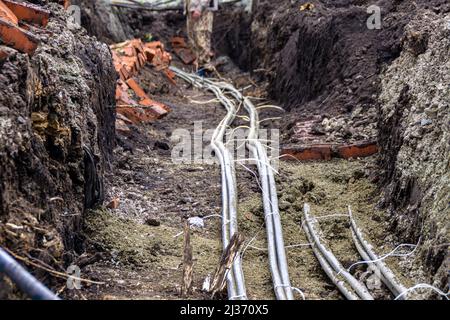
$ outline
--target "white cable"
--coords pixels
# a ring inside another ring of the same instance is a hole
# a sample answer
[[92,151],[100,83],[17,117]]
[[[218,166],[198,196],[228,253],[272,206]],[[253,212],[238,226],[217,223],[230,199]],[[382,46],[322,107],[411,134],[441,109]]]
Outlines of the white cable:
[[418,284],[406,290],[396,297],[394,300],[397,300],[401,298],[408,293],[415,290],[423,288],[430,289],[434,291],[440,295],[444,297],[448,300],[450,300],[449,295],[450,297],[450,292],[446,293],[445,293],[439,289],[431,285],[423,283],[424,284]]
[[303,300],[306,300],[306,298],[304,294],[300,289],[295,287],[291,287],[292,289],[300,294]]
[[[416,250],[418,246],[417,245],[409,244],[401,244],[389,253],[377,259],[373,260],[365,260],[357,262],[351,265],[346,271],[350,271],[354,266],[362,264],[369,264],[379,262],[384,260],[391,256],[394,257],[406,257],[412,255]],[[395,254],[396,251],[403,247],[415,247],[413,248],[415,249],[408,253],[402,254]]]

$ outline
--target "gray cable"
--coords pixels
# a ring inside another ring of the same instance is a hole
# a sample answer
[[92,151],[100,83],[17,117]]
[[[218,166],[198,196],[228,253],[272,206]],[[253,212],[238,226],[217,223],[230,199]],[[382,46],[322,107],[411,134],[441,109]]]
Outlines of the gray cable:
[[7,276],[26,294],[31,298],[35,300],[60,300],[57,296],[41,283],[4,250],[0,247],[0,273],[3,273]]

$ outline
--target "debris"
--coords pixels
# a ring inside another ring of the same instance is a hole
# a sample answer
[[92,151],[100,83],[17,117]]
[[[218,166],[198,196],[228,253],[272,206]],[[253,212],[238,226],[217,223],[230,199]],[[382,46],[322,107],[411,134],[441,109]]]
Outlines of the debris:
[[[0,0],[0,40],[7,45],[24,53],[32,55],[36,50],[40,40],[31,32],[19,26],[20,21],[32,24],[39,27],[45,27],[48,23],[50,12],[36,5],[25,2],[19,2],[8,0]],[[0,58],[4,57],[5,53],[0,54]]]
[[334,158],[352,159],[357,158],[368,157],[378,153],[379,149],[376,142],[356,142],[358,143],[340,145],[334,144],[315,144],[304,146],[286,148],[282,150],[281,157],[284,160],[299,160],[303,161],[310,160],[323,160],[328,161]]
[[4,19],[14,24],[14,25],[18,25],[18,19],[14,13],[2,2],[0,0],[0,18],[3,19]]
[[144,123],[149,123],[157,119],[162,117],[161,114],[163,112],[163,116],[167,111],[162,111],[159,107],[158,110],[160,111],[156,111],[149,106],[147,107],[144,106],[140,107],[136,106],[116,105],[117,112],[121,114],[127,118],[135,124]]
[[152,218],[148,218],[145,222],[146,225],[157,227],[161,225],[161,222],[159,220]]
[[236,233],[230,240],[230,242],[223,254],[219,265],[217,269],[213,278],[210,291],[213,297],[218,293],[222,291],[225,287],[226,281],[227,276],[231,269],[234,261],[237,256],[241,250],[245,240],[241,234]]
[[107,208],[113,209],[117,209],[119,207],[120,203],[120,199],[119,198],[115,198],[108,204]]
[[18,20],[33,24],[38,25],[42,27],[46,27],[48,23],[50,12],[47,10],[45,10],[38,6],[33,4],[14,1],[8,0],[2,0],[3,2],[11,11],[17,18]]
[[201,229],[205,227],[204,219],[200,217],[192,217],[188,219],[189,225],[190,223],[191,228],[197,228]]
[[190,293],[192,289],[193,273],[193,266],[192,247],[190,239],[190,229],[189,222],[186,220],[184,228],[184,252],[183,263],[184,267],[183,274],[183,280],[181,292],[182,297],[186,298]]
[[[117,84],[116,90],[117,112],[128,120],[120,119],[116,122],[117,126],[117,131],[126,134],[128,134],[127,125],[131,123],[135,124],[151,122],[164,116],[171,110],[168,107],[151,99],[137,82],[135,77],[145,65],[148,62],[159,70],[164,72],[172,82],[173,79],[167,71],[172,59],[169,53],[164,51],[164,45],[158,41],[144,43],[139,39],[134,39],[128,41],[112,45],[111,47],[115,68],[120,77]],[[129,88],[135,94],[139,101],[133,99],[130,95]]]
[[332,156],[332,144],[324,145],[317,145],[305,147],[286,149],[282,150],[282,159],[289,160],[289,159],[306,160],[331,160]]
[[6,44],[24,53],[33,54],[37,48],[40,40],[31,33],[4,19],[0,18],[0,39]]
[[309,2],[306,3],[300,6],[300,11],[313,10],[315,6],[315,5]]
[[378,153],[378,147],[376,142],[369,142],[367,143],[363,143],[348,145],[340,146],[338,149],[338,153],[341,158],[348,159],[354,158],[365,157],[373,155],[377,153]]
[[181,59],[184,64],[189,65],[193,63],[196,59],[195,55],[192,52],[188,47],[184,38],[182,37],[173,37],[171,40],[171,44],[173,49],[177,56]]
[[208,292],[210,291],[211,283],[211,274],[208,274],[208,275],[205,279],[202,286],[202,291],[204,292]]

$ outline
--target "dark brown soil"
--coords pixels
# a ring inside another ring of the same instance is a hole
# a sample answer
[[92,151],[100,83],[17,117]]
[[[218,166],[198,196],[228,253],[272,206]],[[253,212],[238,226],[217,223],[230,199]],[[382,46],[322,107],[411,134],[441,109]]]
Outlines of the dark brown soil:
[[[42,32],[42,43],[33,57],[16,53],[0,63],[0,244],[20,256],[36,259],[59,270],[77,259],[77,255],[83,253],[83,243],[80,234],[85,210],[101,202],[104,198],[103,175],[111,160],[112,150],[115,144],[114,133],[115,110],[114,92],[116,77],[108,47],[87,36],[83,29],[68,30],[62,7],[51,3],[52,17],[46,30]],[[52,278],[37,269],[36,274],[47,283]],[[10,294],[7,289],[0,294]]]
[[[315,6],[312,10],[300,11],[300,3],[280,0],[274,1],[260,0],[251,18],[244,13],[230,10],[220,12],[216,26],[215,44],[219,50],[228,54],[243,70],[250,71],[255,77],[269,80],[268,91],[273,99],[277,101],[290,112],[283,121],[285,143],[296,143],[290,140],[295,124],[299,121],[312,119],[316,116],[321,117],[345,119],[347,129],[337,136],[348,141],[352,140],[352,136],[358,140],[366,138],[376,139],[377,134],[373,130],[365,131],[366,126],[377,126],[379,105],[377,100],[380,90],[380,74],[383,68],[400,55],[405,25],[413,18],[420,8],[426,8],[440,13],[449,12],[450,6],[446,1],[384,1],[344,0],[340,1],[322,0],[309,1]],[[378,30],[369,30],[365,24],[369,16],[366,11],[369,5],[378,5],[382,10],[382,28]],[[364,114],[364,122],[351,116],[355,112]]]

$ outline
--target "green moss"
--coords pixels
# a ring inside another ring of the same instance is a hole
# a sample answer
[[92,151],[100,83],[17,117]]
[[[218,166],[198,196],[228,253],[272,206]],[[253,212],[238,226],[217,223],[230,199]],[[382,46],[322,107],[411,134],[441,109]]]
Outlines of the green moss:
[[[117,217],[102,209],[89,212],[85,222],[85,230],[87,234],[92,240],[101,245],[108,251],[117,256],[117,259],[123,264],[138,268],[157,267],[163,269],[173,269],[178,267],[183,259],[183,236],[175,237],[182,229],[164,226],[153,227],[139,224],[134,221]],[[221,252],[220,243],[203,237],[200,233],[194,233],[192,237],[193,255],[196,262],[195,272],[200,276],[205,276],[209,273],[213,273],[218,261]]]

